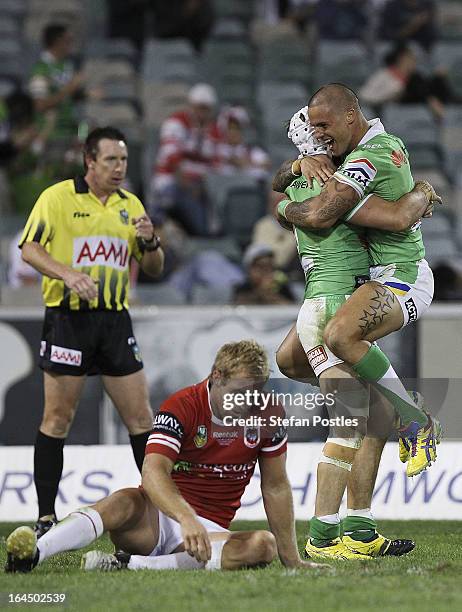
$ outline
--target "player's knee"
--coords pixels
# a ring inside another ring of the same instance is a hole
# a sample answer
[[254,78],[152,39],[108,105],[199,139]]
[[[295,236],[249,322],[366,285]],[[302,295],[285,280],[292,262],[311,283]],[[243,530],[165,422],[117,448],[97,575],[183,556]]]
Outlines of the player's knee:
[[276,362],[280,372],[289,378],[292,372],[292,364],[287,351],[280,346],[276,352]]
[[100,515],[102,519],[105,531],[111,531],[123,528],[128,522],[132,522],[133,520],[142,516],[145,510],[145,501],[138,488],[126,488],[117,491],[96,503],[93,507]]
[[324,331],[323,339],[326,345],[333,353],[339,357],[341,357],[344,350],[352,340],[350,331],[341,319],[336,319],[334,318],[328,323]]
[[293,368],[291,362],[288,358],[286,351],[280,348],[276,352],[276,362],[279,369],[281,373],[285,376],[289,378],[293,378]]
[[255,562],[258,564],[270,564],[277,556],[277,547],[275,537],[271,532],[262,530],[254,533],[252,537],[252,547],[255,553]]
[[54,437],[63,437],[67,436],[73,421],[73,411],[67,410],[60,411],[56,410],[54,411],[45,411],[40,428],[45,434]]
[[125,418],[126,425],[128,430],[130,434],[135,435],[149,431],[152,429],[153,417],[151,409],[147,406],[143,406],[131,415]]

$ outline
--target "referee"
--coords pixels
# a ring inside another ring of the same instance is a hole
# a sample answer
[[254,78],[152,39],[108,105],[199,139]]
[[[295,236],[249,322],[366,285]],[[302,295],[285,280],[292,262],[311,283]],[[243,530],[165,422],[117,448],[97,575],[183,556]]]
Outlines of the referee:
[[147,275],[156,276],[162,272],[164,255],[152,224],[138,197],[120,188],[127,171],[127,148],[123,134],[114,127],[96,128],[89,134],[84,147],[84,162],[85,176],[61,182],[45,190],[38,199],[30,215],[19,244],[23,260],[43,274],[42,289],[46,309],[41,342],[39,366],[44,370],[45,407],[35,444],[34,479],[39,503],[39,518],[35,527],[38,538],[56,523],[55,502],[63,466],[63,449],[82,391],[86,375],[101,374],[105,389],[111,398],[128,430],[135,460],[140,471],[143,463],[145,445],[152,426],[152,412],[149,404],[147,383],[139,350],[133,332],[128,309],[130,257],[134,257]]

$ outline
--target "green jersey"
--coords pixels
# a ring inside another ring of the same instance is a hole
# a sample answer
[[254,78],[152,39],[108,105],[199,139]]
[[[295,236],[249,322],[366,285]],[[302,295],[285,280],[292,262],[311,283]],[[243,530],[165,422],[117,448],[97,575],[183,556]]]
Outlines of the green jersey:
[[[351,186],[359,195],[361,200],[355,208],[346,215],[345,220],[350,219],[371,194],[375,194],[386,200],[396,200],[413,189],[414,183],[409,164],[408,154],[402,141],[397,137],[386,133],[379,119],[370,122],[371,127],[355,149],[346,158],[334,175],[337,180]],[[407,231],[392,232],[375,229],[368,229],[367,234],[368,246],[372,266],[395,264],[399,266],[404,263],[409,269],[409,282],[413,281],[413,271],[417,273],[416,262],[424,258],[425,252],[419,222]]]
[[[305,299],[334,295],[343,296],[351,294],[360,283],[368,279],[369,275],[369,258],[364,238],[365,232],[362,228],[351,226],[342,222],[337,222],[332,228],[312,231],[293,226],[299,255],[305,275]],[[309,187],[307,180],[302,176],[295,179],[285,191],[292,202],[300,202],[319,195],[321,191],[319,184],[314,180],[313,189]]]
[[[55,59],[51,53],[45,51],[42,55],[41,59],[33,66],[29,87],[31,95],[35,99],[40,99],[56,93],[74,77],[74,70],[72,64],[67,61]],[[55,123],[53,131],[51,135],[51,140],[62,140],[76,135],[77,124],[73,102],[69,96],[59,104],[55,110]],[[42,127],[44,120],[42,114],[39,118],[40,127]]]

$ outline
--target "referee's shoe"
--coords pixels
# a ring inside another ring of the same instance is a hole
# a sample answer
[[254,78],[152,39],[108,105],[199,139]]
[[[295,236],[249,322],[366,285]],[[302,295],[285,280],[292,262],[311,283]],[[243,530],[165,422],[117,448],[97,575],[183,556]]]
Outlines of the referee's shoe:
[[39,518],[35,524],[33,529],[38,539],[48,532],[51,528],[57,524],[57,518],[55,514],[49,514],[51,515],[46,515]]

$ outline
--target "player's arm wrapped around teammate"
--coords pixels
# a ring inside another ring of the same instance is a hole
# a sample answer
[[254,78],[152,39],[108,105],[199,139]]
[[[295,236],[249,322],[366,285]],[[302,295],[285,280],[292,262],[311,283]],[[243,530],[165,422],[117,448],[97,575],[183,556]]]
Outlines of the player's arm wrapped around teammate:
[[426,181],[417,181],[413,190],[394,201],[388,201],[374,194],[370,194],[363,199],[346,215],[345,220],[355,225],[374,228],[389,231],[405,231],[411,228],[422,217],[431,217],[435,204],[442,204],[442,199],[435,191],[431,184]]

